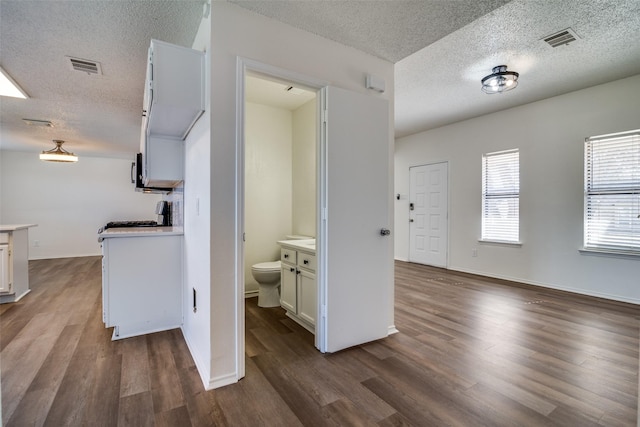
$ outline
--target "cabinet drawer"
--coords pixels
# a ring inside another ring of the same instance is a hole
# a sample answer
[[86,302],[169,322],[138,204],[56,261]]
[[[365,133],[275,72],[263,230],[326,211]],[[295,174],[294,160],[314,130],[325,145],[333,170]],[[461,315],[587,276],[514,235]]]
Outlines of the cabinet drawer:
[[296,265],[296,252],[297,251],[289,249],[283,248],[281,250],[281,261],[287,263]]
[[315,255],[303,252],[298,252],[297,263],[297,265],[303,268],[304,268],[315,271],[316,269],[316,257]]
[[0,233],[0,244],[8,244],[9,242],[9,234],[7,233]]

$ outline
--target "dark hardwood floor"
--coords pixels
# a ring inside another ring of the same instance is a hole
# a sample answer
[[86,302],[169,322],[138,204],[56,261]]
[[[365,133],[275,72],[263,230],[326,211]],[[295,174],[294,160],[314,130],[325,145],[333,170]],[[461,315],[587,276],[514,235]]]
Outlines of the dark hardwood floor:
[[631,305],[500,281],[401,262],[396,263],[396,326],[401,332],[380,341],[324,356],[313,348],[313,336],[289,319],[280,308],[259,309],[254,298],[246,301],[246,377],[239,383],[206,393],[179,329],[113,342],[101,321],[101,269],[99,257],[30,261],[32,293],[17,303],[0,305],[0,357],[3,425],[8,426],[260,426],[404,426],[636,426],[638,396],[639,306]]

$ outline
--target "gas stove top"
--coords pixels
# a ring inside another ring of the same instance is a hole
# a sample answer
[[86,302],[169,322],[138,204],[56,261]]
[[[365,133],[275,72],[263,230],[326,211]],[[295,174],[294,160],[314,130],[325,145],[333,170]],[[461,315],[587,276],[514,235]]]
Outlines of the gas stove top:
[[116,221],[108,222],[103,229],[116,228],[140,227],[157,227],[158,225],[157,221],[149,220],[143,220],[137,221]]

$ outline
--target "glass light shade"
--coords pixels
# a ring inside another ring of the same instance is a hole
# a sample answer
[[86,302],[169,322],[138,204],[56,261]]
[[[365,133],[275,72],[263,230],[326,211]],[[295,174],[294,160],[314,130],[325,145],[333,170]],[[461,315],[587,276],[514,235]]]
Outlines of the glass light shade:
[[482,91],[488,94],[501,93],[513,89],[517,86],[518,82],[517,82],[519,75],[517,72],[507,71],[507,66],[503,65],[492,68],[493,73],[485,77],[481,80],[482,84]]
[[42,151],[39,156],[40,160],[46,161],[61,162],[77,162],[79,158],[72,153],[67,151],[62,148],[64,141],[60,140],[52,140],[56,144],[56,148],[46,151]]

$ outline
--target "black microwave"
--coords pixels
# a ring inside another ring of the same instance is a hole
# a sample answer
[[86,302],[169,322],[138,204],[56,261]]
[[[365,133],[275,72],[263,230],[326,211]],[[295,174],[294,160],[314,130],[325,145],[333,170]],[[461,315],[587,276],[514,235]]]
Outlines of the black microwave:
[[135,190],[139,192],[148,193],[158,193],[165,194],[171,192],[174,188],[154,187],[148,187],[143,184],[142,161],[142,153],[136,153],[136,160],[131,166],[131,182],[135,184]]

